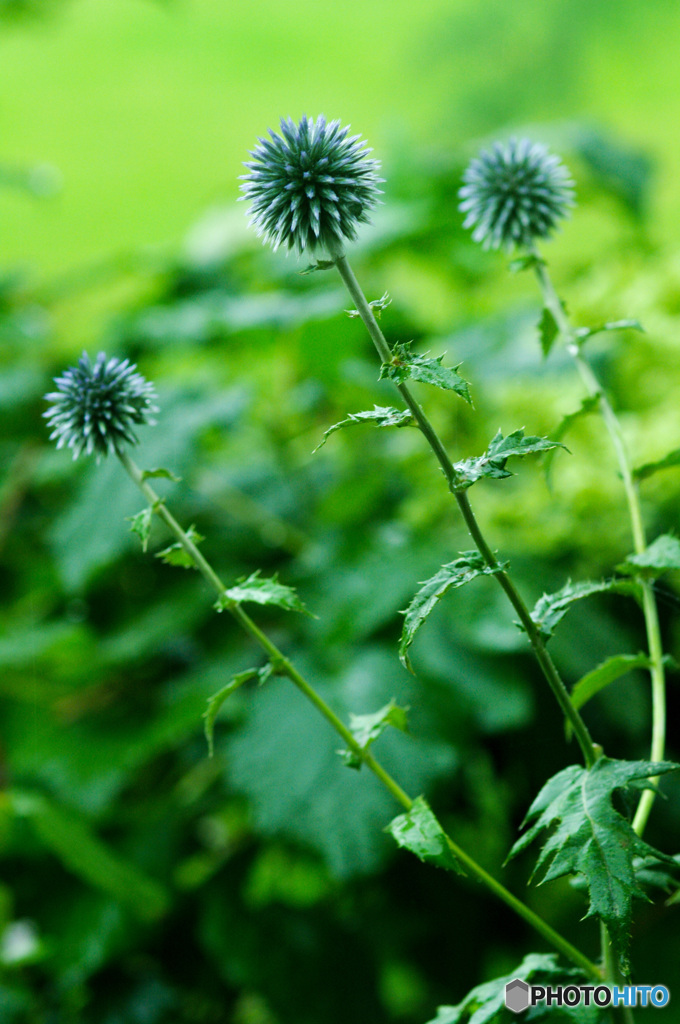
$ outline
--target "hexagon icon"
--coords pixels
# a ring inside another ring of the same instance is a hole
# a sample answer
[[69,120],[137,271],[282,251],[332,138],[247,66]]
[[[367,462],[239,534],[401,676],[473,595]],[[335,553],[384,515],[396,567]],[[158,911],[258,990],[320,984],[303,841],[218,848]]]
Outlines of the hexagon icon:
[[527,983],[519,979],[514,979],[505,986],[505,1004],[507,1008],[516,1013],[526,1010],[529,1005],[529,995],[530,989]]

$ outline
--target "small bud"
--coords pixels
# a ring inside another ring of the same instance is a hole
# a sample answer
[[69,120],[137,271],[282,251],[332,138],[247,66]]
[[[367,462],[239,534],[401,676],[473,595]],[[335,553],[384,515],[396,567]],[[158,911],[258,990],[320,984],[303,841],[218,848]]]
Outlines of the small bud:
[[464,175],[465,184],[459,191],[461,211],[467,214],[463,227],[474,227],[473,239],[487,248],[530,247],[534,239],[549,237],[560,219],[569,215],[569,208],[574,205],[572,180],[566,167],[545,146],[526,139],[512,140],[506,145],[496,142],[490,151],[484,151],[471,162]]
[[343,238],[356,239],[356,223],[369,221],[367,214],[376,204],[381,191],[377,186],[383,179],[377,177],[378,162],[368,157],[370,150],[359,136],[348,137],[349,127],[341,127],[339,120],[328,123],[322,115],[315,121],[303,116],[298,125],[290,118],[281,120],[281,135],[269,129],[270,139],[260,138],[259,144],[251,153],[252,161],[244,163],[250,172],[243,176],[243,199],[251,202],[250,215],[259,235],[264,236],[277,249],[282,243],[301,252],[341,245]]
[[57,448],[67,446],[72,449],[74,460],[82,454],[96,454],[97,460],[102,456],[120,450],[125,444],[137,444],[137,439],[132,430],[132,424],[154,423],[150,415],[159,410],[153,403],[156,397],[153,385],[144,378],[128,360],[108,359],[104,353],[99,353],[93,365],[87,353],[83,353],[77,365],[66,370],[62,377],[54,379],[58,390],[44,396],[52,405],[44,414],[52,431],[50,440],[58,439]]

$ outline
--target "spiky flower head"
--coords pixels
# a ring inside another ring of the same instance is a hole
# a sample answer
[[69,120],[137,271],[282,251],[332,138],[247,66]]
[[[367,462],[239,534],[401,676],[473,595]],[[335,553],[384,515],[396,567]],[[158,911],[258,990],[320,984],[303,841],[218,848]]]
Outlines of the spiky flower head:
[[137,444],[137,439],[132,430],[132,424],[153,423],[152,414],[158,410],[154,403],[156,396],[153,385],[144,378],[128,360],[109,359],[101,352],[92,364],[88,355],[84,352],[77,365],[68,369],[61,377],[55,378],[57,390],[44,396],[52,405],[44,414],[52,431],[50,439],[58,439],[57,448],[67,446],[72,449],[74,460],[82,454],[96,454],[97,460],[103,455],[115,452],[128,444]]
[[529,248],[534,239],[548,237],[562,218],[567,216],[574,203],[573,182],[567,169],[555,155],[550,154],[546,146],[526,139],[512,139],[505,145],[497,141],[490,151],[484,151],[470,163],[464,175],[465,184],[459,191],[461,211],[467,214],[463,227],[474,227],[473,240],[483,243],[484,248],[511,248],[515,246]]
[[243,176],[242,198],[251,202],[251,221],[276,249],[282,244],[301,252],[328,249],[341,245],[343,238],[355,240],[357,222],[368,222],[368,213],[376,204],[381,191],[377,186],[383,180],[376,175],[380,164],[367,156],[371,152],[359,135],[348,137],[349,126],[342,127],[338,120],[328,123],[322,115],[315,121],[304,116],[297,125],[291,118],[281,119],[279,134],[269,128],[269,138],[258,138],[259,145],[251,152],[252,160],[244,164],[250,172]]

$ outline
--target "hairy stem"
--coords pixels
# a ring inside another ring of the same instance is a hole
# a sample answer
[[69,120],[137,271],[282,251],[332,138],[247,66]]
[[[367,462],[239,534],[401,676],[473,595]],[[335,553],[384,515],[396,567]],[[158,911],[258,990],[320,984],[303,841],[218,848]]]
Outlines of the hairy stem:
[[[413,806],[413,800],[392,777],[373,755],[359,744],[350,731],[315,689],[298,671],[292,663],[243,610],[236,601],[228,603],[227,608],[238,623],[265,652],[275,666],[278,674],[286,676],[317,709],[341,737],[348,747],[384,785],[398,803],[408,811]],[[451,851],[465,868],[467,872],[528,923],[555,948],[592,978],[602,981],[601,969],[494,878],[448,836],[445,837]],[[124,468],[144,495],[153,511],[168,527],[206,581],[223,598],[226,588],[223,582],[144,477],[142,471],[124,450],[119,450],[117,454]]]
[[[591,366],[582,353],[576,333],[555,290],[546,266],[534,249],[536,273],[545,305],[552,315],[572,357],[582,381],[589,394],[597,398],[600,411],[614,449],[622,479],[629,513],[634,550],[636,554],[642,553],[647,546],[637,486],[634,479],[621,425]],[[640,575],[635,578],[641,588],[643,613],[649,654],[652,702],[652,732],[650,760],[659,761],[664,759],[666,726],[666,703],[665,672],[660,627],[653,584]],[[632,824],[637,834],[642,836],[656,795],[655,790],[643,790]],[[652,779],[655,786],[659,779]]]
[[[458,474],[433,426],[406,384],[396,384],[397,388],[434,453],[457,503],[472,539],[488,567],[495,570],[494,577],[505,593],[517,614],[545,677],[565,717],[569,722],[580,746],[587,767],[592,767],[599,755],[599,748],[595,747],[583,719],[572,703],[565,685],[558,672],[524,601],[507,572],[501,569],[477,522],[465,489],[460,486]],[[343,249],[338,248],[330,252],[334,262],[383,363],[388,364],[392,358],[392,353],[347,259]]]

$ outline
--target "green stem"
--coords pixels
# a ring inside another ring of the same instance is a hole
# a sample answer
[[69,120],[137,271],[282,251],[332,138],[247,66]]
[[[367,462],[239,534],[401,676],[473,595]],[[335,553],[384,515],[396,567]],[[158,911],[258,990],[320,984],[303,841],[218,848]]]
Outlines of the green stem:
[[[584,386],[591,396],[597,397],[600,411],[615,452],[624,487],[635,553],[640,555],[647,546],[638,492],[620,423],[592,368],[582,353],[576,333],[567,316],[556,292],[545,264],[534,248],[535,269],[545,304],[552,315],[574,361]],[[650,760],[659,761],[664,759],[666,726],[666,703],[665,672],[659,618],[652,584],[642,576],[636,576],[642,595],[642,605],[649,653],[652,702],[652,732]],[[632,824],[638,836],[643,833],[656,796],[655,790],[644,790],[640,800]]]
[[[399,785],[371,753],[360,745],[350,731],[310,683],[306,681],[291,662],[244,611],[237,602],[230,602],[226,607],[238,623],[262,648],[276,667],[277,674],[286,676],[317,709],[341,737],[348,747],[383,784],[399,804],[409,811],[414,801]],[[592,978],[601,981],[603,972],[597,966],[487,872],[450,838],[445,836],[451,851],[473,877],[527,922],[555,948]],[[168,527],[204,578],[221,598],[227,589],[222,581],[144,477],[142,472],[125,450],[119,450],[117,454],[124,468],[145,496],[152,510]]]
[[[495,570],[494,575],[516,612],[546,679],[565,717],[569,722],[578,741],[587,767],[592,767],[599,755],[580,713],[574,708],[565,685],[558,672],[524,601],[507,572],[501,569],[476,520],[465,489],[461,487],[458,474],[433,426],[406,384],[397,384],[397,388],[429,444],[438,461],[472,538],[488,567]],[[391,361],[392,353],[347,259],[343,249],[337,247],[330,254],[384,365]]]

